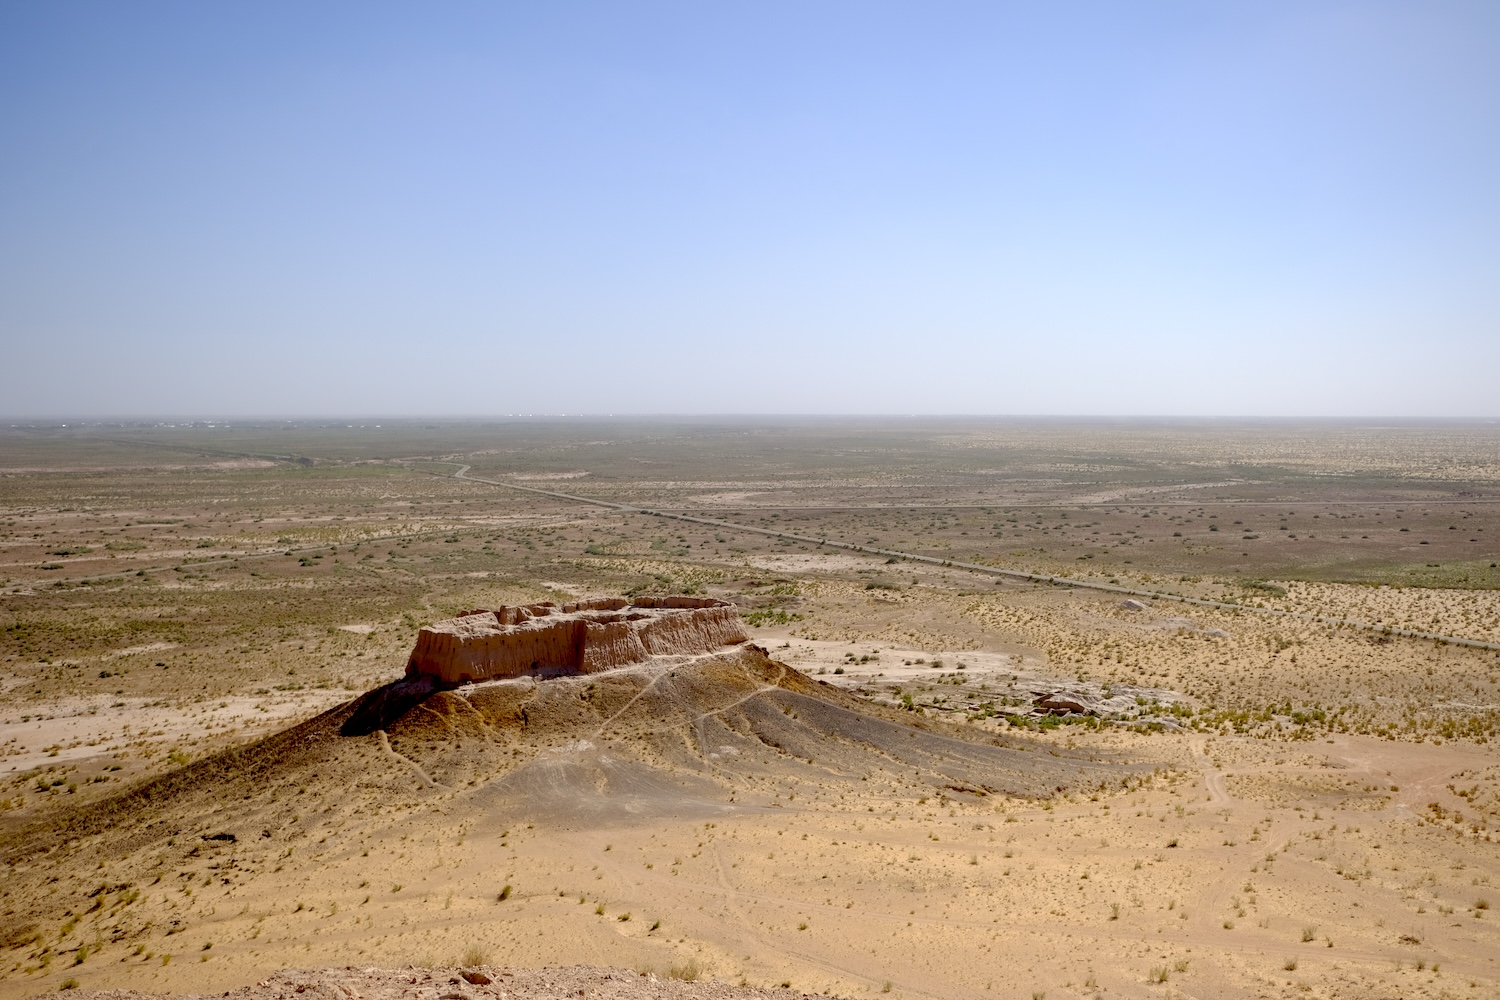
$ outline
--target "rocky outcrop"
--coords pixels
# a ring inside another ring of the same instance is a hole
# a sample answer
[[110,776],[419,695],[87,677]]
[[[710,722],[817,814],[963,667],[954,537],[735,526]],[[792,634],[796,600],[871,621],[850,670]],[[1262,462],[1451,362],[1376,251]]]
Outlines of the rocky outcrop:
[[1063,693],[1050,693],[1036,699],[1035,704],[1037,708],[1047,713],[1056,715],[1079,714],[1093,715],[1097,714],[1095,708],[1086,703],[1080,697]]
[[718,600],[681,596],[637,598],[633,603],[620,599],[601,599],[558,605],[550,603],[474,611],[422,628],[407,665],[406,674],[427,676],[445,685],[528,675],[554,675],[592,673],[642,661],[657,655],[708,653],[725,646],[744,642],[749,638],[732,604]]

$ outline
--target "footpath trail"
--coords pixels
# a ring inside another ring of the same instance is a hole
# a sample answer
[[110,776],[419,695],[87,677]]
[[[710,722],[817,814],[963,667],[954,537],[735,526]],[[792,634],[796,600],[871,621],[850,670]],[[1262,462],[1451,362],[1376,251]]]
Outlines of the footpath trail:
[[1397,628],[1381,624],[1334,616],[1320,615],[1197,598],[1165,592],[1045,574],[1032,573],[816,537],[718,519],[618,503],[580,495],[467,475],[471,465],[455,463],[437,463],[459,465],[453,476],[463,481],[525,492],[625,512],[762,535],[816,546],[961,570],[993,577],[1098,591],[1150,599],[1323,624],[1482,649],[1500,650],[1500,643],[1444,634]]

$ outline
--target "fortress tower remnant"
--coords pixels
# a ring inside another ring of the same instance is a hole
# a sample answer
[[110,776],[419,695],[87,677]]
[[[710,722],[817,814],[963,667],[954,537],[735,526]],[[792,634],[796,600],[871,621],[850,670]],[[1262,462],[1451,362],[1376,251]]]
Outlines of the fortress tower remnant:
[[550,602],[469,612],[422,628],[405,670],[408,676],[425,675],[447,685],[531,675],[587,674],[643,661],[657,655],[705,653],[749,639],[733,605],[711,598],[673,596],[636,598],[633,602],[613,597],[558,605]]

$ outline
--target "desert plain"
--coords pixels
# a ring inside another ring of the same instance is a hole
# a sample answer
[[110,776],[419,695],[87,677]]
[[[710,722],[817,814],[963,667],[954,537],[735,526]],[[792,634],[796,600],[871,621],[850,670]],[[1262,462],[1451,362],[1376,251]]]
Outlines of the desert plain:
[[[76,989],[218,994],[302,969],[400,970],[411,996],[491,995],[559,966],[557,994],[608,993],[606,975],[697,989],[744,987],[857,997],[1491,997],[1500,995],[1500,754],[1500,424],[1456,423],[1014,420],[516,420],[487,422],[323,421],[14,425],[0,430],[0,998]],[[595,675],[476,686],[365,725],[367,693],[400,678],[419,626],[466,610],[600,595],[704,595],[736,603],[754,644]]]

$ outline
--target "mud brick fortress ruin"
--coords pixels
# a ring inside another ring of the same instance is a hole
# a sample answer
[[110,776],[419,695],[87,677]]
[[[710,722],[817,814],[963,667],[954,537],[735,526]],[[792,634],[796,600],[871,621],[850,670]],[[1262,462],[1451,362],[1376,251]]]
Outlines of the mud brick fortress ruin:
[[407,676],[424,675],[449,685],[529,675],[587,674],[643,661],[660,655],[704,653],[749,640],[733,605],[715,599],[673,596],[652,598],[588,600],[561,605],[547,603],[469,612],[422,628],[407,665]]

